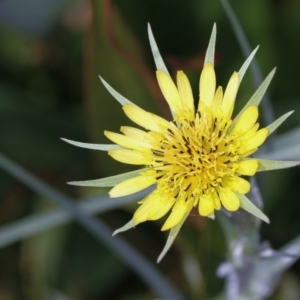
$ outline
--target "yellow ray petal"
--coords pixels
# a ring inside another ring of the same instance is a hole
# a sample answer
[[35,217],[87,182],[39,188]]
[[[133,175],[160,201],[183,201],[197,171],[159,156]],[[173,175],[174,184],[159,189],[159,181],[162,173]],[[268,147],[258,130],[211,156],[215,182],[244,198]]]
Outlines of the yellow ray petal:
[[241,135],[245,133],[253,127],[257,120],[258,116],[258,110],[257,106],[252,106],[254,105],[250,106],[241,114],[234,127],[231,132],[231,135],[237,134],[235,135]]
[[178,91],[176,86],[170,76],[164,72],[160,70],[159,69],[156,73],[158,83],[162,92],[172,111],[176,113],[174,114],[177,115],[183,110],[183,106],[181,97]]
[[213,201],[215,210],[220,210],[221,208],[221,204],[220,199],[215,189],[211,194],[211,197]]
[[152,193],[149,195],[144,199],[140,202],[142,203],[135,212],[133,216],[133,218],[134,222],[139,223],[143,222],[148,220],[148,214],[150,210],[154,207],[158,205],[158,201],[156,193]]
[[122,126],[120,130],[121,132],[127,136],[134,138],[142,139],[146,137],[148,133],[140,129],[134,127],[126,126]]
[[148,220],[156,220],[161,218],[162,217],[171,209],[175,202],[175,200],[176,199],[172,198],[171,199],[160,201],[161,204],[159,205],[153,206],[151,210],[148,213]]
[[237,72],[234,72],[229,81],[224,94],[222,106],[224,114],[224,115],[229,117],[230,119],[233,109],[235,100],[239,86],[239,77]]
[[123,106],[123,109],[128,118],[130,119],[137,124],[145,128],[146,129],[154,131],[159,132],[164,128],[168,127],[169,126],[169,122],[168,122],[164,119],[160,117],[145,111],[137,106],[128,104]]
[[255,159],[248,159],[237,163],[238,167],[236,171],[238,173],[244,175],[250,176],[254,175],[257,171],[258,165],[258,161]]
[[248,141],[250,141],[256,134],[257,130],[259,127],[259,123],[256,123],[254,126],[243,135],[240,137],[240,141],[242,146],[240,152],[240,157],[242,158],[250,156],[252,154],[258,150],[258,148],[253,148],[252,146],[248,146]]
[[[201,104],[200,103],[204,103],[206,106],[210,107],[212,103],[215,92],[216,86],[216,78],[214,69],[211,63],[206,63],[201,73],[200,80],[199,88],[200,90],[200,99],[199,105]],[[199,111],[199,106],[198,109]]]
[[253,148],[255,149],[247,150],[245,153],[243,150],[243,153],[241,149],[241,152],[240,157],[243,158],[245,158],[256,152],[258,149],[259,148]]
[[125,135],[132,138],[137,139],[149,145],[151,145],[151,148],[154,148],[159,146],[159,141],[164,138],[162,137],[164,136],[159,133],[151,132],[146,132],[140,129],[134,127],[126,126],[122,126],[120,130]]
[[179,93],[183,102],[183,106],[186,107],[194,116],[194,100],[192,91],[190,83],[187,77],[184,73],[183,71],[178,71],[177,74],[177,85]]
[[248,130],[244,135],[240,137],[244,142],[246,144],[248,140],[252,138],[255,134],[259,127],[259,123],[256,123],[253,127]]
[[115,143],[123,147],[131,149],[140,150],[145,150],[145,148],[151,149],[151,145],[152,146],[147,140],[139,140],[141,139],[131,137],[116,133],[108,131],[105,131],[104,133],[106,137]]
[[214,211],[214,204],[212,199],[210,195],[201,195],[200,197],[198,209],[200,215],[203,216],[207,216],[211,215]]
[[237,192],[241,194],[245,194],[249,192],[250,190],[250,183],[246,180],[238,176],[234,176],[234,178],[225,178],[222,182],[225,186],[229,188],[235,192]]
[[181,221],[185,214],[186,213],[192,208],[192,202],[190,201],[188,202],[180,200],[177,200],[177,201],[174,206],[171,213],[164,224],[161,230],[164,231],[169,229],[175,226]]
[[135,193],[144,189],[148,187],[156,182],[156,180],[154,177],[144,176],[140,176],[132,178],[131,178],[122,182],[118,184],[110,190],[109,194],[112,198],[125,196],[128,195]]
[[261,145],[263,144],[266,139],[268,135],[268,129],[266,128],[265,128],[258,130],[247,142],[247,144],[242,148],[246,151],[257,148]]
[[228,188],[219,188],[218,191],[222,205],[229,211],[237,211],[240,206],[240,201],[238,197],[235,192]]
[[212,107],[213,111],[217,111],[217,110],[222,108],[221,105],[222,105],[223,95],[223,90],[221,86],[219,86],[214,96]]
[[108,154],[114,158],[114,159],[123,163],[137,165],[148,165],[151,161],[151,156],[144,153],[132,150],[124,149],[113,149],[109,151],[108,150]]

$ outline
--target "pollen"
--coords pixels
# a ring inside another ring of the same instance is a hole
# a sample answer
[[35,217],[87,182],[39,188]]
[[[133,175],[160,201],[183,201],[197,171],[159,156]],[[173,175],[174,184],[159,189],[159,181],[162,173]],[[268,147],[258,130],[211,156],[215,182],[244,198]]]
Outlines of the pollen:
[[218,117],[205,116],[201,117],[199,112],[196,118],[192,121],[184,119],[178,121],[179,128],[169,127],[162,136],[158,148],[152,149],[153,159],[151,166],[155,169],[157,178],[165,182],[174,193],[179,190],[178,198],[193,197],[197,203],[201,195],[207,195],[212,193],[215,188],[221,186],[224,177],[232,177],[237,169],[236,163],[239,157],[236,153],[231,144],[231,137],[225,135],[231,122],[219,122]]

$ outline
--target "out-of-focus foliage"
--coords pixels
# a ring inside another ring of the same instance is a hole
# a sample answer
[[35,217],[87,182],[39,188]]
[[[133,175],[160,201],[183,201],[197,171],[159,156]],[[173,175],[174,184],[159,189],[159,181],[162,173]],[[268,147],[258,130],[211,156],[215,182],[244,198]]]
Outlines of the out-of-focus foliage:
[[[99,74],[124,96],[146,109],[168,117],[169,113],[155,82],[154,66],[147,36],[147,22],[150,22],[161,53],[170,71],[183,70],[189,75],[196,92],[205,50],[213,23],[217,23],[218,36],[216,48],[218,83],[224,86],[232,72],[239,69],[244,60],[227,17],[219,1],[215,0],[166,1],[152,0],[83,1],[16,0],[7,8],[9,1],[0,2],[0,151],[27,168],[56,188],[76,197],[107,192],[98,189],[67,186],[65,182],[98,178],[131,170],[124,165],[116,163],[105,154],[76,148],[61,142],[60,137],[94,143],[106,142],[103,133],[104,129],[117,131],[121,125],[131,124],[123,115],[121,107],[108,93],[98,79]],[[103,245],[98,243],[76,223],[49,230],[0,250],[0,299],[69,299],[134,300],[152,299],[153,295],[144,282]],[[279,157],[284,154],[278,150],[295,149],[283,159],[300,159],[299,123],[300,115],[300,87],[298,80],[300,61],[300,35],[294,30],[300,26],[299,14],[300,4],[298,0],[282,1],[245,1],[233,0],[231,4],[253,48],[260,45],[256,58],[265,77],[274,66],[279,67],[269,89],[276,118],[295,108],[295,112],[279,129],[279,135],[295,127],[293,136],[281,136],[268,151]],[[201,218],[195,213],[188,217],[174,245],[158,267],[184,294],[187,299],[212,299],[222,291],[225,282],[216,275],[217,268],[226,258],[225,239],[218,223],[208,219]],[[264,201],[264,209],[272,224],[262,226],[262,239],[269,240],[274,248],[279,248],[300,234],[299,185],[299,168],[274,171],[258,178]],[[2,226],[49,207],[48,201],[35,194],[0,170],[0,222]],[[158,223],[143,224],[122,235],[154,263],[164,244],[166,238]],[[300,266],[297,262],[284,276],[271,299],[300,299]],[[111,228],[118,228],[129,220],[136,203],[99,215]],[[237,100],[237,110],[241,109],[255,89],[249,71],[243,81]]]

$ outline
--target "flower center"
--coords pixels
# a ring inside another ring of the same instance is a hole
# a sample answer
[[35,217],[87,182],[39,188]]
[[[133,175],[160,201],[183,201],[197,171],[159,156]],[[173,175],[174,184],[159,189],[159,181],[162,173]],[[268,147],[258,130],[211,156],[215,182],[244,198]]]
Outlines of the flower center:
[[153,161],[151,165],[155,171],[160,184],[177,195],[183,193],[188,197],[203,194],[210,194],[214,189],[222,186],[222,180],[224,177],[229,178],[233,176],[237,168],[236,162],[240,159],[238,143],[233,143],[233,139],[227,132],[232,120],[224,120],[222,116],[204,112],[201,116],[197,112],[196,117],[191,120],[184,118],[171,123],[159,142],[157,149],[152,149],[153,157]]

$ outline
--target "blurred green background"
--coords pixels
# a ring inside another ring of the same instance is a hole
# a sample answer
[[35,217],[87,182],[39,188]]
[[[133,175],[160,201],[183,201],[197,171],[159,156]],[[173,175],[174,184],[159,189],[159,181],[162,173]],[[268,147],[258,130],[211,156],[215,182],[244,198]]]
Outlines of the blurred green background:
[[[216,70],[219,84],[224,86],[232,72],[239,69],[244,59],[228,19],[219,1],[215,0],[162,1],[156,0],[13,0],[0,2],[0,146],[1,152],[65,194],[78,198],[93,195],[105,194],[106,190],[68,186],[67,181],[95,179],[131,170],[130,166],[117,163],[102,153],[74,147],[63,142],[58,138],[63,137],[78,141],[94,143],[108,143],[103,134],[104,129],[118,131],[121,125],[131,124],[124,116],[120,106],[105,89],[99,80],[99,74],[124,96],[146,109],[169,118],[169,112],[155,81],[154,65],[147,36],[147,21],[151,24],[153,32],[162,55],[172,75],[178,70],[186,71],[191,81],[197,99],[199,75],[213,23],[217,22]],[[44,232],[0,249],[0,300],[25,299],[124,300],[153,299],[154,295],[140,278],[103,244],[96,241],[79,225],[73,222]],[[295,109],[294,113],[279,130],[279,135],[294,128],[295,138],[300,130],[300,86],[299,82],[300,52],[300,17],[300,2],[296,0],[257,0],[245,1],[235,0],[230,2],[253,48],[259,43],[260,48],[256,57],[264,77],[277,65],[277,73],[269,89],[276,118],[288,111]],[[216,276],[217,265],[226,260],[226,247],[222,231],[218,223],[192,214],[187,220],[170,251],[158,267],[183,293],[187,299],[212,299],[222,291],[224,281]],[[269,241],[275,249],[283,245],[300,234],[299,183],[299,167],[289,170],[272,171],[259,179],[265,205],[264,209],[272,224],[262,226],[262,239]],[[34,213],[53,208],[51,204],[0,169],[0,225],[4,226]],[[161,221],[141,225],[121,235],[154,263],[166,240],[167,234],[160,231]],[[296,263],[283,277],[278,288],[270,299],[300,299],[300,264]],[[136,203],[97,216],[114,230],[130,220]],[[237,109],[241,108],[255,90],[249,70],[239,90]],[[292,151],[287,153],[284,147],[282,153],[276,154],[277,149],[270,147],[276,158],[300,159],[299,134],[294,140]]]

